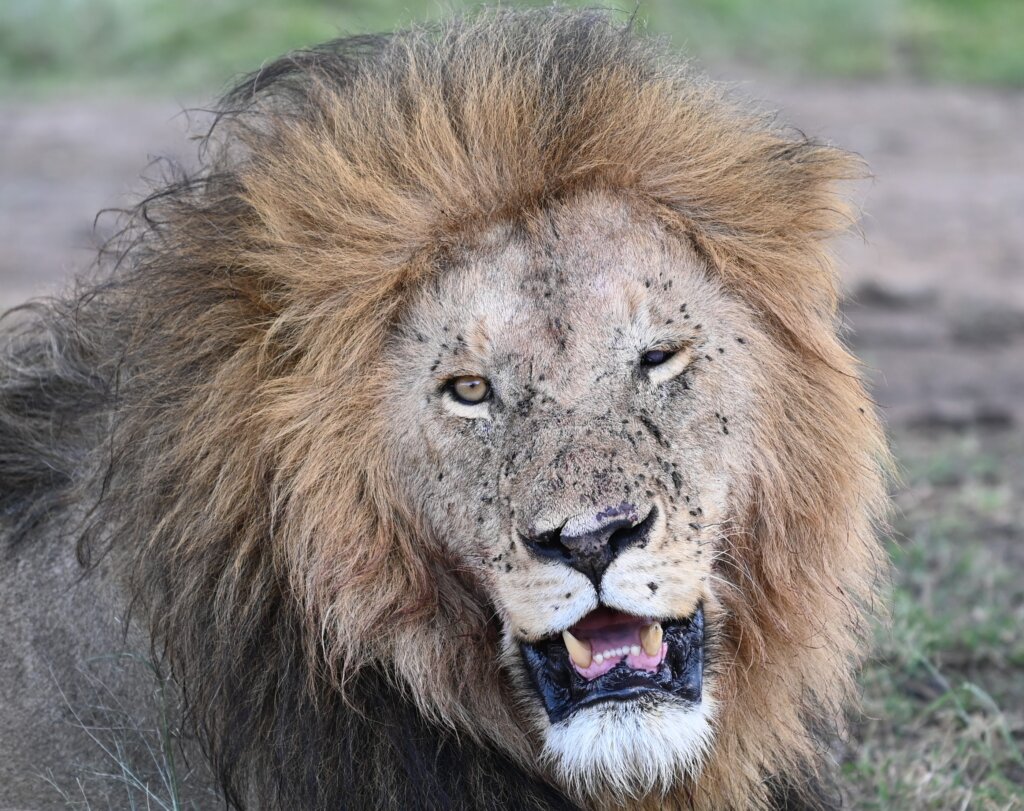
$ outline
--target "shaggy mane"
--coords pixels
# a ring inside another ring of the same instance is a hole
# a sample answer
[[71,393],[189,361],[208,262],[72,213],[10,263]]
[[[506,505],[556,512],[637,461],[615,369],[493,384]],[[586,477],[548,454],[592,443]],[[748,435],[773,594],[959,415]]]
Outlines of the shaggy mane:
[[[519,219],[578,193],[599,190],[638,200],[702,251],[729,290],[752,306],[791,363],[792,388],[777,395],[792,424],[778,427],[777,469],[764,471],[746,531],[754,538],[721,564],[721,575],[737,586],[719,642],[736,663],[720,675],[722,712],[714,754],[700,780],[657,806],[719,810],[825,804],[815,726],[840,723],[881,556],[871,526],[883,508],[884,443],[851,359],[836,338],[836,284],[826,240],[851,222],[837,184],[863,174],[858,161],[735,103],[666,50],[597,12],[496,11],[388,36],[347,38],[284,57],[241,81],[221,102],[200,170],[161,189],[139,206],[98,277],[8,323],[0,386],[0,514],[12,526],[13,552],[46,524],[67,523],[86,562],[105,554],[117,562],[157,652],[184,689],[190,712],[232,805],[288,808],[571,807],[537,772],[530,742],[509,713],[512,700],[496,666],[499,632],[485,594],[460,574],[394,489],[390,427],[374,400],[374,371],[412,294],[488,224]],[[773,677],[773,660],[792,667],[784,684]],[[470,661],[460,652],[467,639],[480,650]]]

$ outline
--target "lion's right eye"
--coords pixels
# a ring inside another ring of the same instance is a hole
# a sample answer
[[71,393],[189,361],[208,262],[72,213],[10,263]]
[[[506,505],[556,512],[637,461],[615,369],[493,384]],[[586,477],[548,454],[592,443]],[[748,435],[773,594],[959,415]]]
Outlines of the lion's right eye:
[[484,402],[489,396],[491,392],[491,385],[487,379],[477,375],[467,375],[451,379],[446,383],[445,388],[456,401],[466,405],[474,405]]
[[646,351],[641,357],[641,365],[646,366],[658,366],[668,361],[676,354],[674,350],[660,349],[654,349]]
[[656,385],[672,379],[686,370],[690,365],[692,358],[692,349],[687,345],[682,345],[673,348],[651,349],[642,354],[640,360],[640,366],[644,369],[649,380]]

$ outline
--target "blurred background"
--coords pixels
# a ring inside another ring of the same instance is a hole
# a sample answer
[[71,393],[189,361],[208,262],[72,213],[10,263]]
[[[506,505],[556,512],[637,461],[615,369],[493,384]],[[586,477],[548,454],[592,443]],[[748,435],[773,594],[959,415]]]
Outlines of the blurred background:
[[[899,508],[889,542],[894,564],[891,624],[876,629],[877,650],[862,677],[867,702],[841,757],[854,809],[1024,809],[1024,0],[651,0],[618,7],[699,60],[709,72],[808,132],[863,154],[876,177],[860,190],[864,213],[861,231],[841,243],[849,341],[865,363],[901,465],[903,481],[893,486]],[[186,137],[193,117],[182,110],[207,103],[236,76],[289,49],[350,33],[385,30],[466,6],[413,0],[4,0],[0,0],[0,309],[49,290],[90,262],[96,244],[113,226],[113,218],[93,220],[98,209],[127,204],[159,170],[148,166],[157,155],[193,161],[197,145]]]

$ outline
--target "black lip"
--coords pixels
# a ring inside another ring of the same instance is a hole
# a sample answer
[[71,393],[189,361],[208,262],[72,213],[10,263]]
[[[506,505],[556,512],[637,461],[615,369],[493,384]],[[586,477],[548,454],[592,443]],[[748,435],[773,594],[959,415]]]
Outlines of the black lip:
[[607,673],[591,681],[585,679],[576,672],[569,660],[568,653],[560,637],[549,638],[533,644],[524,642],[520,646],[526,667],[541,698],[552,724],[560,722],[581,708],[606,701],[627,701],[649,697],[669,697],[694,704],[701,702],[703,677],[705,633],[703,607],[699,605],[694,614],[686,619],[661,622],[668,653],[656,672],[650,673],[631,669],[622,661]]

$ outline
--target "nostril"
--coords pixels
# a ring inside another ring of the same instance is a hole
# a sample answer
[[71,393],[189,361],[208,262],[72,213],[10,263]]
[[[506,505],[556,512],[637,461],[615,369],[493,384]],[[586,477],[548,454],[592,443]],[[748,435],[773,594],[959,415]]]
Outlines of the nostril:
[[612,551],[612,558],[616,557],[628,548],[635,546],[643,547],[647,543],[657,515],[657,508],[652,508],[646,518],[638,524],[620,528],[613,532],[609,538],[608,543]]
[[527,536],[520,534],[523,543],[536,554],[543,558],[568,561],[572,560],[572,552],[561,540],[561,527],[533,536]]

